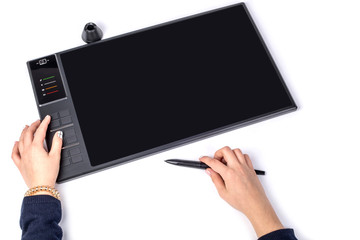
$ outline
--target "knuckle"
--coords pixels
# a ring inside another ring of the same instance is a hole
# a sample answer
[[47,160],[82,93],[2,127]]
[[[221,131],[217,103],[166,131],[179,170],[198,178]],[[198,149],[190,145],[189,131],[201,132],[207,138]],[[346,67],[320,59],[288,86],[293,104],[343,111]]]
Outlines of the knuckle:
[[224,149],[222,150],[227,151],[231,151],[231,148],[228,146],[226,146],[222,148]]
[[31,148],[34,149],[39,149],[43,148],[43,143],[41,142],[42,143],[35,141],[33,143],[32,141]]
[[21,151],[23,149],[23,145],[24,146],[22,141],[20,141],[18,145],[19,150]]
[[213,165],[217,162],[215,162],[216,160],[211,158],[207,158],[207,162],[209,165]]
[[23,130],[22,132],[26,132],[26,131],[29,127],[30,126],[26,125]]

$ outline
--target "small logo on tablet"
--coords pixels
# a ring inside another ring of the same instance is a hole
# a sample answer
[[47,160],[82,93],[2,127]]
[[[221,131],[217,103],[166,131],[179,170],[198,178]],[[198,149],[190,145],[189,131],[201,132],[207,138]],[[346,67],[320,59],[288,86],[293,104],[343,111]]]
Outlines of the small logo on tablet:
[[48,60],[44,58],[44,59],[39,60],[38,64],[41,65],[43,65],[47,63],[48,61]]

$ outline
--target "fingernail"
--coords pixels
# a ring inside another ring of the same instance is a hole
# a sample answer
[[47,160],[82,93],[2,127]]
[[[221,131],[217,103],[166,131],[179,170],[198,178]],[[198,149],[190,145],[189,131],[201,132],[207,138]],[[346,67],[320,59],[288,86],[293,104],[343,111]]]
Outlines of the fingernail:
[[46,118],[50,118],[50,115],[46,115],[45,119]]
[[205,169],[207,170],[205,171],[207,175],[211,176],[211,173],[209,169]]
[[62,131],[58,131],[57,134],[57,135],[61,140],[63,137],[63,132]]
[[200,156],[199,159],[203,157],[205,156]]

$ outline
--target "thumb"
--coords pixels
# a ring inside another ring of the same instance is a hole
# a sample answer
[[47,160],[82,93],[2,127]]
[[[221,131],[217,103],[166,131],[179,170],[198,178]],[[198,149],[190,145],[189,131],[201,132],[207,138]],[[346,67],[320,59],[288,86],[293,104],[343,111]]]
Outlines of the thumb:
[[49,153],[49,155],[56,156],[58,156],[60,160],[60,158],[61,150],[63,142],[63,132],[61,131],[57,131],[53,138],[51,149]]

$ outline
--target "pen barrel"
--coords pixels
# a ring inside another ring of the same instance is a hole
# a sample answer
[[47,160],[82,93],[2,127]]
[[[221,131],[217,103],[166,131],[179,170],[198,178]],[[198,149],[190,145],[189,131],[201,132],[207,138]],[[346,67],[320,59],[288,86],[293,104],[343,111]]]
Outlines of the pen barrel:
[[202,162],[200,162],[198,163],[199,167],[197,168],[204,169],[211,168],[209,166]]
[[[177,159],[170,159],[165,161],[168,163],[173,164],[179,166],[194,168],[200,169],[204,169],[211,168],[206,164],[202,162],[197,161],[193,161]],[[265,175],[265,171],[254,169],[256,170],[254,170],[257,175]]]
[[260,170],[256,170],[255,168],[255,173],[258,175],[265,175],[265,171]]
[[[202,162],[200,162],[195,164],[198,164],[198,167],[196,168],[205,169],[210,168],[209,166]],[[265,171],[260,170],[256,170],[255,168],[254,172],[255,170],[256,175],[265,175]]]
[[193,161],[182,161],[184,162],[179,162],[178,165],[181,166],[193,168],[203,169],[210,168],[207,165],[201,162]]

